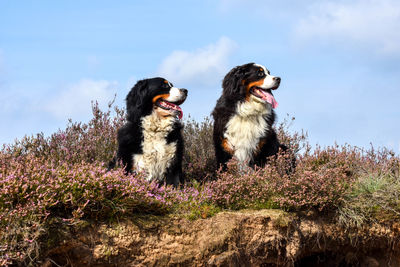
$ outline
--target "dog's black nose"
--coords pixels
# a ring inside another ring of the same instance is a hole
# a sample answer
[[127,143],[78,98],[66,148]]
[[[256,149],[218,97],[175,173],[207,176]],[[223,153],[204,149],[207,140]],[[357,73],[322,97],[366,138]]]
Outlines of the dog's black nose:
[[281,80],[281,78],[279,77],[274,77],[273,80],[279,83]]
[[184,93],[187,97],[188,92],[188,91],[189,90],[182,88],[180,89],[182,93]]

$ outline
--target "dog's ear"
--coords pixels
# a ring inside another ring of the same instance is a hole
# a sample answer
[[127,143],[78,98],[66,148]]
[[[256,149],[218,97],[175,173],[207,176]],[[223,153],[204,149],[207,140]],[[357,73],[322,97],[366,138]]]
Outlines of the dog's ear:
[[223,86],[223,94],[228,97],[231,96],[233,97],[239,95],[245,95],[244,85],[246,77],[248,74],[249,66],[253,64],[254,63],[249,63],[244,65],[238,66],[234,68],[225,76],[222,84]]
[[244,73],[240,66],[238,66],[234,68],[224,77],[222,85],[223,87],[223,93],[225,96],[229,96],[237,94],[240,90],[240,83],[242,76],[243,78]]
[[135,118],[140,118],[143,114],[145,107],[146,98],[148,93],[147,90],[148,84],[147,80],[139,80],[135,85],[130,91],[127,96],[126,98],[127,112],[127,117],[128,121],[134,121],[137,119]]

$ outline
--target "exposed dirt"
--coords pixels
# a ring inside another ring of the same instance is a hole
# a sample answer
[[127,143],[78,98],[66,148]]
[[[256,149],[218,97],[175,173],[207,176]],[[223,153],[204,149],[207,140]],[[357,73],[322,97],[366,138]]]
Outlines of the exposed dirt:
[[344,230],[335,224],[317,217],[301,217],[297,215],[274,210],[223,212],[211,218],[192,221],[180,218],[138,218],[117,223],[92,225],[57,247],[48,250],[41,266],[199,266],[400,266],[400,225],[385,226],[381,225],[372,225],[364,229]]

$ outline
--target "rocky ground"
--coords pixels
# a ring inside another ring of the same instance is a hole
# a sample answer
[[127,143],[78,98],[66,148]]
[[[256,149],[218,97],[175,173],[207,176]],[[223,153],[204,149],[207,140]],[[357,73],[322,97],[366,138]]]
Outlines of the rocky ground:
[[191,221],[183,218],[151,217],[139,217],[119,222],[92,224],[73,234],[72,238],[63,241],[61,245],[48,249],[42,263],[42,267],[57,266],[400,266],[400,225],[373,225],[360,229],[346,230],[333,223],[312,214],[300,215],[274,210],[223,212],[213,217]]

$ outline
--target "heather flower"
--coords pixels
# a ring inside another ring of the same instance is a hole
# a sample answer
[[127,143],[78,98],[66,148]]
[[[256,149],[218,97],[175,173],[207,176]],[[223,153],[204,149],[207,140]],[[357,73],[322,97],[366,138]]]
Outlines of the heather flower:
[[[217,170],[212,141],[212,120],[206,119],[201,124],[189,119],[185,123],[184,138],[186,147],[183,164],[183,169],[187,183],[178,189],[145,180],[145,173],[126,175],[121,167],[108,172],[106,166],[116,153],[116,131],[124,122],[124,112],[116,107],[113,116],[111,110],[103,113],[94,102],[93,117],[88,123],[69,122],[66,128],[46,137],[42,133],[21,139],[13,144],[4,145],[0,152],[0,265],[15,264],[26,265],[31,261],[37,261],[41,256],[42,243],[54,223],[58,226],[71,226],[83,220],[106,220],[123,216],[128,217],[136,213],[166,214],[173,213],[194,219],[208,217],[223,209],[262,208],[280,208],[293,211],[313,209],[318,212],[335,211],[340,222],[346,225],[357,225],[373,220],[388,218],[400,219],[400,204],[399,200],[400,184],[400,159],[392,151],[371,149],[365,150],[349,146],[316,147],[313,151],[306,141],[306,133],[289,133],[287,120],[276,128],[281,141],[289,147],[288,152],[269,159],[268,164],[263,168],[241,170],[235,161],[229,162],[227,171]],[[296,168],[291,168],[294,157],[296,161]]]

